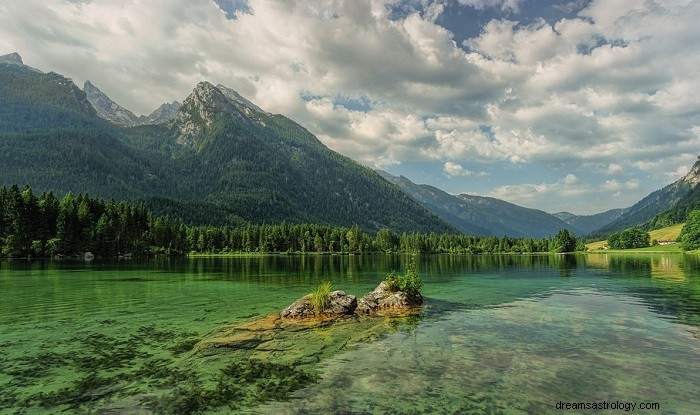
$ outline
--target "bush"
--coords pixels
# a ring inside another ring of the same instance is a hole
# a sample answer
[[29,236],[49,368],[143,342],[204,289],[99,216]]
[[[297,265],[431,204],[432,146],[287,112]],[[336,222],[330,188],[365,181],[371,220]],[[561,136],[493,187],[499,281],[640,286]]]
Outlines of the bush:
[[322,282],[311,294],[311,302],[315,313],[318,314],[325,310],[328,307],[332,286],[330,282]]
[[415,268],[415,265],[410,265],[404,275],[396,274],[394,270],[385,277],[386,282],[390,291],[401,291],[405,292],[412,297],[420,293],[420,289],[422,288],[422,281]]

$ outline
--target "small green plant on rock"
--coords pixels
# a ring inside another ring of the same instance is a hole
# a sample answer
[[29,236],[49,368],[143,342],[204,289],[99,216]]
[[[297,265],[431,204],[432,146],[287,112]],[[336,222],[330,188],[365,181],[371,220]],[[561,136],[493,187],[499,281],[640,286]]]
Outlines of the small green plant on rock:
[[328,308],[332,286],[330,282],[322,282],[311,294],[311,303],[316,314],[319,314]]
[[407,269],[405,274],[396,274],[394,270],[385,277],[386,282],[390,291],[400,291],[405,292],[410,296],[418,295],[422,286],[422,281],[416,269],[415,264],[410,264]]

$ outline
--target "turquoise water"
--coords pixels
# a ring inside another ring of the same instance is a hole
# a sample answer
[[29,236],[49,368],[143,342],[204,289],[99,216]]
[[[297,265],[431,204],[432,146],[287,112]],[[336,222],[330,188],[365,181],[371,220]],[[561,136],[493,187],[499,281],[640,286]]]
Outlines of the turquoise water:
[[[579,256],[522,256],[512,255],[398,257],[394,256],[279,256],[107,262],[0,261],[0,413],[162,413],[415,414],[490,413],[495,414],[588,413],[592,411],[557,410],[556,402],[657,402],[660,409],[641,413],[695,414],[700,406],[700,257],[689,255],[595,255]],[[198,341],[221,336],[229,327],[266,317],[313,289],[321,281],[330,280],[334,287],[359,296],[373,289],[389,270],[401,270],[414,259],[424,282],[426,303],[420,316],[366,319],[304,330],[277,332],[266,342],[213,350],[199,348]]]

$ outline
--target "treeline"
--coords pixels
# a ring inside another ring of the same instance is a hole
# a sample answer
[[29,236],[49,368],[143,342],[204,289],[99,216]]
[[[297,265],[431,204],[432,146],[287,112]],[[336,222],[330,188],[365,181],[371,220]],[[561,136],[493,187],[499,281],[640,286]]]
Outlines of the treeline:
[[190,226],[168,216],[153,217],[144,205],[125,202],[105,201],[82,194],[76,196],[69,192],[59,200],[52,192],[45,192],[38,196],[28,187],[21,189],[15,185],[10,188],[0,187],[0,251],[4,257],[53,257],[57,255],[73,256],[88,252],[101,257],[115,257],[121,255],[147,256],[156,254],[179,255],[190,253],[270,252],[307,253],[311,252],[342,253],[398,252],[409,253],[491,253],[502,252],[523,253],[546,252],[568,252],[584,246],[569,232],[563,229],[553,238],[537,238],[483,237],[449,234],[398,233],[384,227],[374,237],[355,226],[349,228],[307,224],[248,225],[241,227]]

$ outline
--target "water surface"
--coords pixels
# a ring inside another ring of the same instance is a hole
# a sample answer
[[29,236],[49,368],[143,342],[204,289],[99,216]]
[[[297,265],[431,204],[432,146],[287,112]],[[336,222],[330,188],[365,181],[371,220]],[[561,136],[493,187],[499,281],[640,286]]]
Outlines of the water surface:
[[[660,410],[645,413],[693,414],[700,406],[696,385],[700,384],[700,259],[691,255],[595,255],[579,256],[541,255],[420,256],[279,256],[107,262],[0,261],[0,409],[0,413],[306,413],[403,414],[436,413],[484,413],[503,414],[558,413],[556,402],[659,402]],[[409,261],[416,261],[425,285],[426,304],[420,317],[371,319],[306,331],[284,333],[264,347],[197,352],[194,344],[225,326],[262,318],[287,305],[325,280],[358,297],[372,289],[389,270],[403,270]]]

